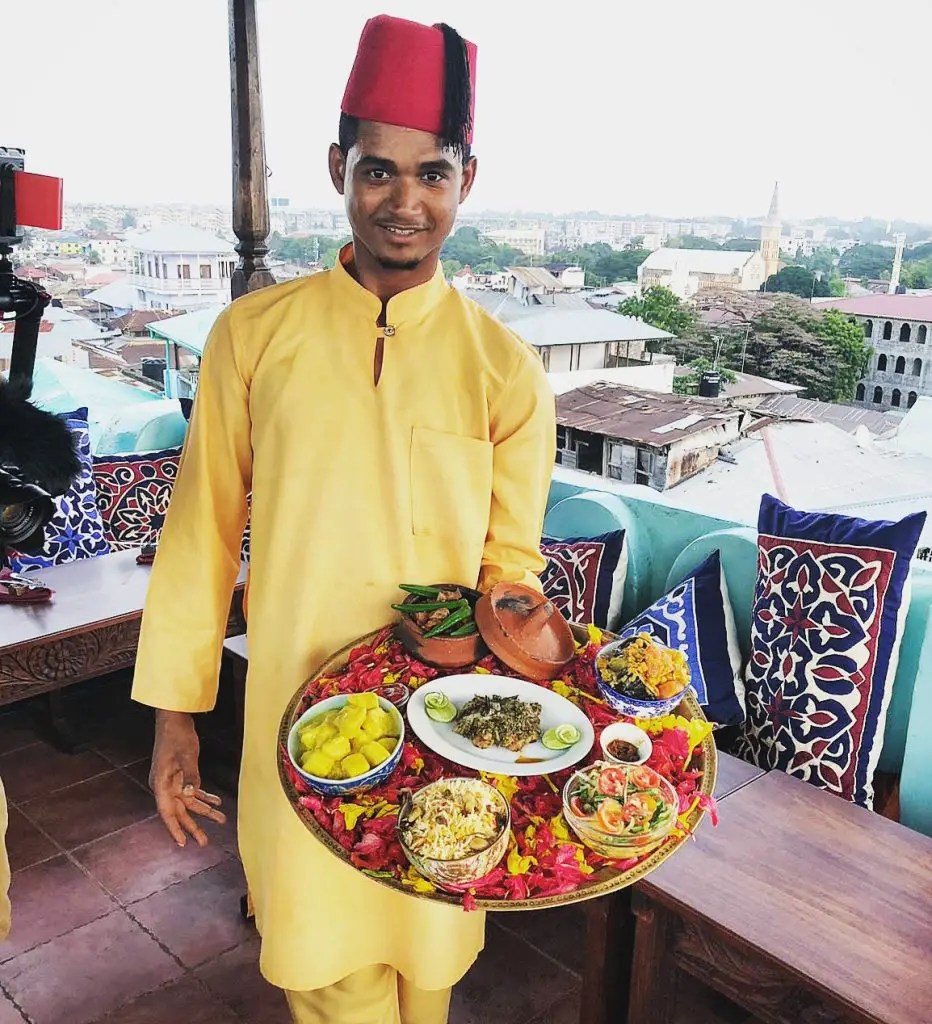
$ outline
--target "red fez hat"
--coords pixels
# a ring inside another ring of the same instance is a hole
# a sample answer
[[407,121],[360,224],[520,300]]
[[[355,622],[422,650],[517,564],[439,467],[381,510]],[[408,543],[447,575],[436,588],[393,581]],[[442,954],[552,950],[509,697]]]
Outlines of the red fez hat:
[[[451,83],[447,79],[449,30],[383,15],[369,19],[364,27],[341,107],[343,113],[362,120],[369,120],[428,132],[443,137],[450,122],[448,106]],[[468,145],[472,142],[477,47],[472,43],[462,40],[465,45],[469,74],[469,115],[465,136]]]

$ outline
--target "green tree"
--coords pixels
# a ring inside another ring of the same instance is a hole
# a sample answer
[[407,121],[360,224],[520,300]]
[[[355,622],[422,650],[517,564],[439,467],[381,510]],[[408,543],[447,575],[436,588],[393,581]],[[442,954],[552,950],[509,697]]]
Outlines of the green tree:
[[720,250],[722,247],[717,242],[700,236],[692,235],[685,235],[681,236],[671,236],[667,241],[666,245],[670,248],[678,248],[694,250]]
[[456,273],[463,269],[463,265],[458,260],[452,259],[442,260],[442,265],[445,277],[447,280],[451,280]]
[[864,376],[867,371],[872,350],[865,342],[863,330],[858,324],[850,322],[846,315],[838,310],[827,310],[822,313],[817,330],[820,338],[830,345],[836,356],[836,364],[832,387],[833,391],[831,401],[841,402],[849,400],[854,397],[857,384]]
[[830,278],[829,285],[830,294],[834,297],[844,297],[846,293],[846,286],[844,281],[836,275],[834,275]]
[[892,270],[894,252],[891,248],[875,244],[856,245],[846,250],[840,259],[838,270],[842,277],[864,277],[876,280],[881,278],[885,274],[889,275]]
[[702,373],[718,369],[723,381],[732,384],[737,380],[735,372],[725,367],[716,367],[710,359],[703,357],[698,357],[687,364],[691,373],[674,376],[673,385],[673,393],[681,395],[697,395]]
[[134,214],[130,212],[124,214],[122,221],[122,229],[129,229],[137,227],[137,220]]
[[88,229],[94,231],[98,231],[98,232],[107,230],[107,225],[105,221],[100,218],[94,217],[88,223]]
[[87,258],[90,265],[99,265],[101,262],[101,258],[96,250],[91,250],[89,253]]
[[763,290],[770,293],[779,292],[793,294],[805,299],[828,296],[830,292],[828,281],[804,267],[796,266],[789,266],[781,269],[775,274],[770,276],[765,283]]
[[623,315],[636,317],[651,325],[677,336],[684,335],[694,327],[696,320],[695,314],[683,307],[679,298],[669,289],[663,286],[657,285],[647,289],[641,297],[634,297],[624,300],[618,307],[618,312]]
[[921,289],[929,288],[932,281],[932,259],[928,260],[904,263],[901,273],[900,282],[908,288]]
[[722,250],[733,251],[755,252],[759,250],[761,243],[759,238],[745,237],[733,237],[727,239],[722,245]]

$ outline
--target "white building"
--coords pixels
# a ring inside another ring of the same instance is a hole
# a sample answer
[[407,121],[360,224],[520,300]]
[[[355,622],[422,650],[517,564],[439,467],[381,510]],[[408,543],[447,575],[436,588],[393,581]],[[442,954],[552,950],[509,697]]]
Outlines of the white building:
[[543,256],[545,252],[545,239],[546,231],[542,228],[511,228],[491,231],[485,234],[486,238],[498,244],[509,246],[524,252],[529,255]]
[[93,238],[89,241],[89,249],[99,257],[101,263],[108,266],[124,267],[129,265],[129,251],[124,240],[115,236],[101,236]]
[[[114,332],[105,330],[80,314],[55,306],[48,306],[40,322],[36,355],[37,359],[50,359],[78,366],[88,366],[88,351],[75,345],[77,341],[102,342],[114,336]],[[15,324],[9,320],[0,322],[0,372],[7,373],[9,369]]]
[[236,262],[236,255],[232,244],[205,231],[184,225],[171,225],[128,236],[127,241],[133,285],[136,290],[134,309],[167,309],[191,311],[218,304],[224,304],[230,300],[230,281]]
[[666,286],[682,299],[688,298],[705,289],[720,289],[746,291],[758,291],[765,280],[765,264],[760,252],[676,249],[664,247],[652,252],[637,270],[638,285],[641,290],[657,285]]

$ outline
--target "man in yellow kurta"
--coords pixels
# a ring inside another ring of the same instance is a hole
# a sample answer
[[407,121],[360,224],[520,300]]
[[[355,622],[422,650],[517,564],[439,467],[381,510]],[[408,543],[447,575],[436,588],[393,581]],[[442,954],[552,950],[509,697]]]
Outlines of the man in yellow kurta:
[[277,773],[277,731],[284,708],[299,686],[331,652],[387,622],[399,582],[451,582],[487,588],[502,578],[534,584],[543,564],[539,542],[555,447],[554,400],[539,359],[520,339],[446,284],[437,257],[477,171],[470,150],[475,48],[446,26],[429,27],[383,17],[367,23],[343,105],[339,141],[330,150],[331,177],[344,198],[354,238],[332,271],[255,292],[236,301],[219,317],[207,344],[182,464],[154,565],[139,647],[133,697],[159,709],[151,779],[161,814],[176,841],[206,841],[193,814],[221,818],[215,800],[200,790],[193,713],[208,711],[215,702],[220,654],[251,490],[251,558],[247,595],[249,664],[239,808],[240,848],[262,940],[261,967],[266,979],[286,990],[295,1021],[344,1024],[443,1024],[451,987],[468,969],[483,945],[484,917],[393,892],[343,864],[312,837],[287,803]]

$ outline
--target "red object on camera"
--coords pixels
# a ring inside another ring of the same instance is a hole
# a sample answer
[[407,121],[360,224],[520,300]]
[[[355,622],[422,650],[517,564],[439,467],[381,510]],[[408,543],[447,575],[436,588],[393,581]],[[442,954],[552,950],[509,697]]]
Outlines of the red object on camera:
[[14,171],[16,206],[16,216],[18,225],[59,231],[62,227],[63,205],[63,181],[59,178],[22,171]]
[[[363,30],[341,107],[343,113],[361,119],[423,131],[438,135],[442,131],[444,92],[444,36],[439,28],[381,14],[368,20]],[[475,94],[477,47],[465,40],[470,71],[473,115]],[[466,141],[472,142],[472,132]]]

